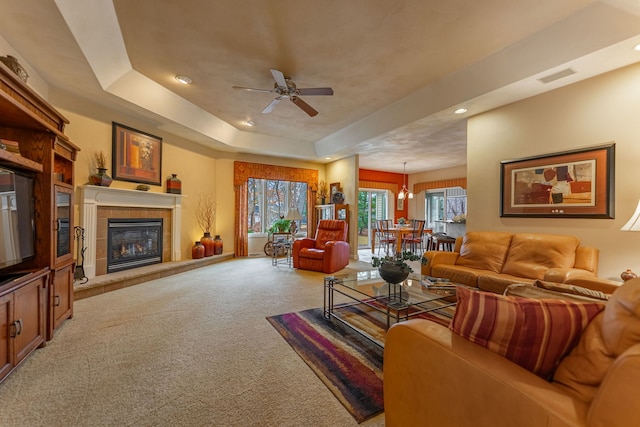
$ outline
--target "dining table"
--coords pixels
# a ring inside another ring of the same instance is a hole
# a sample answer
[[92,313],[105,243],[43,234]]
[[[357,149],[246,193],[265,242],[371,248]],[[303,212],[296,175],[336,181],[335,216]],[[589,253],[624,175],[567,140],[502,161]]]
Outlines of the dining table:
[[[396,253],[402,252],[402,241],[404,236],[420,232],[418,229],[414,229],[411,225],[400,225],[398,224],[393,227],[386,230],[384,230],[393,233],[396,238]],[[371,245],[372,253],[375,253],[375,238],[374,238]],[[430,233],[433,231],[430,229],[426,229],[426,227],[423,231],[423,235]],[[380,230],[374,228],[374,233],[377,234]]]

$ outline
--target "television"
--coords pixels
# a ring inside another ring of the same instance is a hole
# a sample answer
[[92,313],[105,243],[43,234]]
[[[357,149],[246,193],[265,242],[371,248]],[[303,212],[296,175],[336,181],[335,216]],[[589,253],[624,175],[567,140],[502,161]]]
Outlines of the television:
[[0,275],[4,274],[2,270],[30,259],[35,256],[35,214],[34,191],[34,177],[26,173],[0,166]]

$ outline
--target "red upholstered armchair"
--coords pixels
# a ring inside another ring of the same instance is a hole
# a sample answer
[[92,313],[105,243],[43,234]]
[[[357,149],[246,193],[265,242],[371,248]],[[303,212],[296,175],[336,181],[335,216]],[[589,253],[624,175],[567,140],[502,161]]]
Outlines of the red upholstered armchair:
[[339,270],[347,266],[349,262],[349,244],[346,240],[348,228],[346,221],[338,220],[321,220],[318,225],[315,238],[306,238],[295,240],[293,244],[292,252],[294,268],[324,272],[324,273],[329,274]]

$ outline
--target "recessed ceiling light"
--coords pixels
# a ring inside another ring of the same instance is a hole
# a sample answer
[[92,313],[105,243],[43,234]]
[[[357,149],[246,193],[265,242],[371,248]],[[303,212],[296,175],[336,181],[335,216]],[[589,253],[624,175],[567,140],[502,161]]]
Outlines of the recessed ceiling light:
[[245,125],[251,127],[255,126],[255,122],[254,122],[251,120],[247,120],[242,123]]
[[637,44],[634,48],[636,51],[640,51],[640,44]]
[[192,79],[186,76],[182,75],[176,75],[175,78],[177,81],[183,84],[188,85],[192,83]]
[[331,160],[331,157],[325,157],[325,160]]
[[465,108],[459,108],[453,111],[455,112],[453,113],[458,114],[463,114],[467,112],[468,110]]

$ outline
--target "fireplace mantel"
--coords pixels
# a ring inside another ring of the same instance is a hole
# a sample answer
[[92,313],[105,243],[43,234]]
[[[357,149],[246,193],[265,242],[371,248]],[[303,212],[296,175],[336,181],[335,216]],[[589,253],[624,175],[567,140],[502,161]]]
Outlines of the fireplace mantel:
[[89,185],[79,186],[81,199],[80,212],[82,225],[84,229],[86,250],[84,254],[84,273],[89,278],[95,277],[96,271],[97,212],[99,206],[142,208],[149,208],[170,209],[172,213],[171,230],[171,261],[177,261],[181,260],[180,242],[181,238],[181,201],[182,195],[113,188]]

